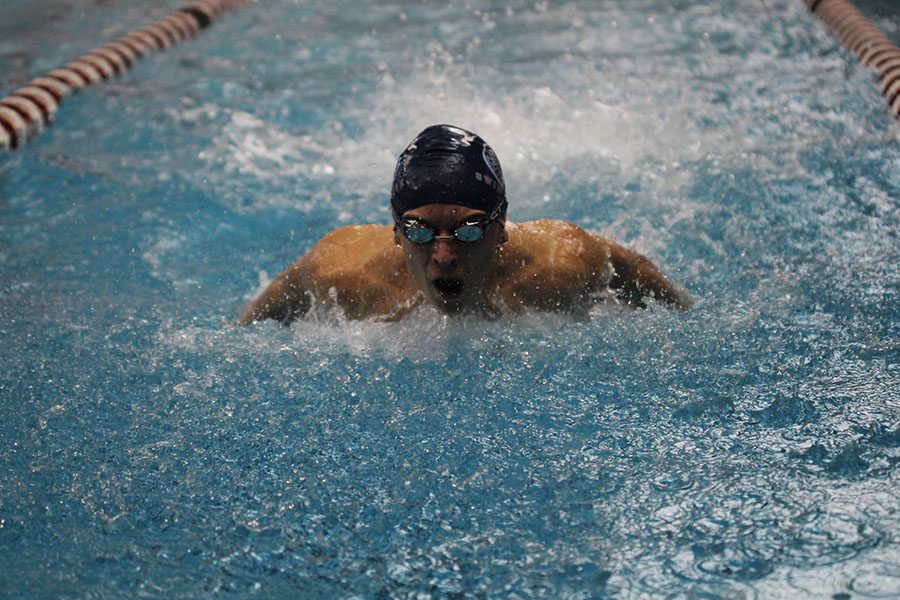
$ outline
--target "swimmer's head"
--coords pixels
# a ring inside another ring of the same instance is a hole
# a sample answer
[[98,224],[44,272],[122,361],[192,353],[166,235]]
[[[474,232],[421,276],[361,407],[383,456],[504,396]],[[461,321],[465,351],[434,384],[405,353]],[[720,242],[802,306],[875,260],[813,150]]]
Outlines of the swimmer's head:
[[482,138],[472,132],[450,125],[433,125],[422,131],[409,145],[399,157],[394,176],[391,197],[391,204],[395,219],[399,219],[405,212],[431,204],[452,204],[497,215],[505,214],[507,205],[503,175],[497,156]]

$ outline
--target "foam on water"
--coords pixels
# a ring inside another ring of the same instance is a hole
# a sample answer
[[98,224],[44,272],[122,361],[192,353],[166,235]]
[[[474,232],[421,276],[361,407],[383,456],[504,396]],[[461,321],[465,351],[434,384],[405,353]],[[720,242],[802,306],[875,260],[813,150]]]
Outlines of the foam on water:
[[[796,2],[534,2],[383,3],[377,8],[347,0],[255,5],[218,22],[202,38],[153,58],[124,78],[71,99],[52,128],[23,152],[0,159],[0,358],[0,444],[0,588],[20,597],[121,596],[196,598],[228,592],[269,597],[442,597],[456,594],[531,597],[892,597],[900,566],[898,311],[900,158],[897,135],[872,80]],[[637,248],[691,290],[697,304],[685,313],[600,306],[584,317],[536,314],[495,321],[447,318],[423,308],[405,323],[350,322],[335,314],[315,314],[286,328],[271,322],[241,329],[232,323],[241,305],[334,225],[388,221],[386,203],[395,157],[417,132],[432,122],[450,122],[477,130],[498,151],[508,182],[512,219],[563,217]],[[1,36],[0,71],[23,78],[143,23],[138,4],[69,2],[42,32]]]

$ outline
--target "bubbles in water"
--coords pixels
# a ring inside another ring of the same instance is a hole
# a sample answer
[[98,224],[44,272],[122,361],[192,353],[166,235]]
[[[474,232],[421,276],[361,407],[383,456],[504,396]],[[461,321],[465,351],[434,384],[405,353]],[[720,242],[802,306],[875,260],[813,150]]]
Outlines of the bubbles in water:
[[[42,589],[46,594],[200,596],[217,590],[277,596],[506,594],[524,597],[689,595],[714,597],[861,596],[895,593],[897,556],[896,289],[897,126],[888,126],[876,88],[796,2],[779,2],[761,12],[749,3],[632,5],[475,2],[370,10],[344,1],[236,12],[205,37],[159,56],[124,81],[66,105],[66,119],[25,152],[0,163],[3,186],[4,342],[4,512],[0,526],[8,589]],[[636,247],[691,289],[697,304],[686,313],[598,306],[585,315],[528,314],[512,319],[448,318],[424,307],[403,323],[350,321],[324,310],[287,328],[269,322],[242,329],[232,324],[241,303],[333,226],[347,222],[387,222],[387,197],[396,155],[420,128],[446,121],[479,131],[497,150],[508,176],[513,218],[562,217]]]

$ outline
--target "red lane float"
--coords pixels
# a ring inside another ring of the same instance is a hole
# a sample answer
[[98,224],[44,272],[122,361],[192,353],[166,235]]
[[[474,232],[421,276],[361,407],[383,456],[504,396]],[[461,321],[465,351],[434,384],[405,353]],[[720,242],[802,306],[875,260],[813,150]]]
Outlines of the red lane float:
[[866,66],[876,72],[881,83],[881,90],[891,112],[895,118],[900,118],[900,50],[866,17],[848,0],[805,0],[807,7],[822,20],[825,25],[832,31],[837,39]]
[[0,151],[18,149],[52,123],[55,115],[63,99],[83,88],[126,72],[140,59],[156,51],[165,50],[173,45],[193,38],[225,12],[248,3],[253,0],[195,0],[170,15],[129,33],[74,60],[64,66],[35,79],[0,100]]
[[21,146],[27,139],[29,125],[17,110],[4,105],[0,105],[0,129],[6,130],[3,139],[7,140],[10,148],[15,149]]

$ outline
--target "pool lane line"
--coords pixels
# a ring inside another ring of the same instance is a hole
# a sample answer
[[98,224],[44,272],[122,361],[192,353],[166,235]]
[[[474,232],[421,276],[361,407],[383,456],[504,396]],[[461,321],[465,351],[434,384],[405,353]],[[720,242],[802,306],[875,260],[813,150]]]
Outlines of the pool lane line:
[[62,101],[68,96],[86,87],[123,74],[132,68],[141,58],[192,38],[209,26],[223,13],[248,3],[254,0],[195,0],[166,17],[131,32],[31,81],[0,100],[0,151],[16,150],[32,139],[52,123]]
[[863,64],[877,73],[881,86],[881,91],[894,118],[900,118],[900,49],[895,45],[862,13],[848,0],[805,0],[807,7],[824,22],[845,48],[855,55]]

